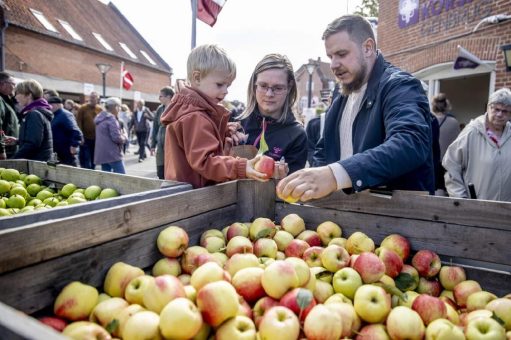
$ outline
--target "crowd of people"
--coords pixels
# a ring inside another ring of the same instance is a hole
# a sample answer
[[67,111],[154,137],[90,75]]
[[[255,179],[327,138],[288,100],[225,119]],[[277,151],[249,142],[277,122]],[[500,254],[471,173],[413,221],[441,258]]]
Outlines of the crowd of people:
[[[158,178],[191,183],[196,188],[236,179],[249,178],[261,181],[268,180],[267,174],[257,170],[257,163],[264,155],[275,159],[274,178],[281,179],[277,186],[277,195],[303,201],[321,198],[339,190],[349,193],[368,189],[389,192],[396,190],[413,190],[455,197],[511,201],[511,90],[500,88],[489,97],[486,112],[472,121],[460,133],[460,124],[451,113],[452,108],[446,94],[440,93],[429,102],[421,81],[387,62],[377,46],[371,23],[358,15],[346,15],[332,21],[324,31],[323,40],[337,84],[322,116],[311,120],[305,129],[294,111],[297,97],[297,86],[292,65],[286,56],[275,53],[264,56],[254,68],[247,87],[247,106],[240,102],[226,102],[228,89],[236,77],[236,65],[223,49],[215,45],[202,45],[192,49],[187,62],[187,79],[178,81],[175,87],[165,86],[159,92],[160,105],[154,113],[140,99],[132,111],[117,98],[109,98],[100,106],[98,93],[91,93],[86,104],[80,106],[59,97],[58,93],[46,91],[33,79],[16,84],[9,74],[0,72],[0,122],[4,135],[0,158],[20,158],[50,160],[54,151],[61,163],[93,169],[99,164],[102,170],[124,173],[123,156],[133,136],[137,138],[139,163],[147,158],[146,148],[155,156]],[[248,145],[254,152],[249,157],[238,157],[232,150],[239,145]],[[13,105],[14,94],[18,103],[18,113]]]

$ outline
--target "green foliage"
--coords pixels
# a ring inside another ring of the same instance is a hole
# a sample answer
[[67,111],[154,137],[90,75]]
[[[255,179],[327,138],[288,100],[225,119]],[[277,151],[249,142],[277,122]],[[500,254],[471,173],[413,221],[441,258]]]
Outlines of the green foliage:
[[356,14],[366,17],[378,17],[379,7],[379,0],[362,0],[362,2],[361,6],[357,6],[357,10],[353,13]]

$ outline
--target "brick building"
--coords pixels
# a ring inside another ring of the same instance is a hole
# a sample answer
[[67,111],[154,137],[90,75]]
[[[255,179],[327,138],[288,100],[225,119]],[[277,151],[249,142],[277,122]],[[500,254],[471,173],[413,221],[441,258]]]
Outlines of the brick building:
[[133,87],[128,91],[122,90],[123,101],[131,104],[134,99],[143,98],[153,108],[159,103],[158,96],[160,88],[171,83],[172,69],[147,42],[112,3],[105,4],[97,0],[0,0],[1,47],[0,62],[2,68],[20,79],[36,79],[46,88],[58,90],[62,96],[82,103],[87,94],[94,90],[103,94],[102,76],[96,64],[101,63],[111,65],[111,69],[106,73],[106,96],[121,96],[120,84],[121,62],[125,62],[125,67],[132,75],[134,79]]
[[[504,87],[511,87],[511,72],[507,72],[502,47],[511,43],[511,1],[506,0],[380,0],[379,11],[378,45],[387,60],[429,84],[429,98],[440,92],[446,93],[453,107],[453,112],[461,123],[468,123],[470,119],[482,114],[485,110],[488,97],[494,90]],[[473,69],[467,68],[455,70],[453,66],[458,54],[459,45],[481,60],[482,64]]]
[[[312,76],[311,89],[311,107],[315,107],[320,102],[322,98],[328,95],[335,85],[335,76],[331,70],[329,62],[323,62],[318,56],[318,60],[309,59],[308,64],[314,64],[315,66]],[[298,113],[302,113],[304,109],[308,107],[309,76],[307,68],[307,63],[299,67],[295,72],[295,77],[297,84],[298,99],[296,104]]]

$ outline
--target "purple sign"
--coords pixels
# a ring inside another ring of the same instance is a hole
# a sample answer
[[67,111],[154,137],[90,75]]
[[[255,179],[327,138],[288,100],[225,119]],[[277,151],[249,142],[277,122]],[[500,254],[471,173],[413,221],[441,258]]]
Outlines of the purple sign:
[[419,20],[419,0],[399,0],[399,11],[398,22],[400,28],[405,28],[411,25],[416,24]]

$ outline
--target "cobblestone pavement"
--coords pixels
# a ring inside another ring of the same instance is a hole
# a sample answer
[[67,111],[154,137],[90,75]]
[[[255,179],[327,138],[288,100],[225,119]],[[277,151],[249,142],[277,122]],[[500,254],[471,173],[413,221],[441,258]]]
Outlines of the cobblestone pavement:
[[139,150],[137,145],[130,145],[128,152],[124,155],[124,161],[126,172],[126,174],[136,176],[146,177],[151,178],[157,178],[156,171],[156,164],[155,157],[149,155],[149,152],[146,148],[147,158],[142,162],[138,163],[138,156],[134,153]]

